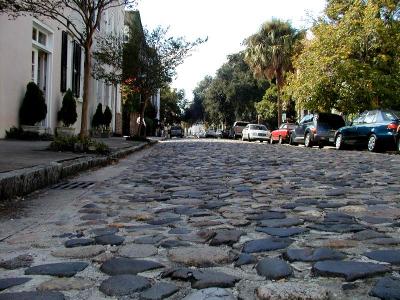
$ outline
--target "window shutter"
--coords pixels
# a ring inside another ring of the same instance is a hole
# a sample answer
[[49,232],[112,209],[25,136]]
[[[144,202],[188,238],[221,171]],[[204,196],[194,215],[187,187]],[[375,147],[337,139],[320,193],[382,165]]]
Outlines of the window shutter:
[[61,92],[65,92],[67,88],[67,67],[68,47],[68,36],[67,32],[63,31],[62,32],[62,39],[61,58],[61,87],[60,85]]
[[73,62],[72,67],[73,65],[72,84],[72,89],[75,97],[79,98],[80,96],[80,89],[81,69],[81,58],[82,50],[79,44],[75,42],[74,43]]

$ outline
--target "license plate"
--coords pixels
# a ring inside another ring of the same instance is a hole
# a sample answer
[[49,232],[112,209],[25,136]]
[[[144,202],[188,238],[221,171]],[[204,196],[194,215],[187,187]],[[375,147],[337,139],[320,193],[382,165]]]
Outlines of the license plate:
[[258,136],[266,136],[266,134],[260,133],[258,133]]
[[329,138],[329,142],[334,142],[334,138]]

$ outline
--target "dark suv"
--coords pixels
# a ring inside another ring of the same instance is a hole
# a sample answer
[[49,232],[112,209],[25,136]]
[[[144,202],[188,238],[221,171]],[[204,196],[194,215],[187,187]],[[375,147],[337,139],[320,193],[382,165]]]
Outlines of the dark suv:
[[345,122],[342,116],[336,114],[326,113],[317,113],[315,114],[309,114],[303,117],[302,119],[295,129],[291,131],[290,136],[290,144],[295,145],[299,143],[303,144],[307,147],[311,147],[315,145],[319,146],[321,148],[326,145],[334,145],[335,134],[338,129],[345,126]]
[[169,133],[171,138],[174,137],[178,137],[182,138],[184,135],[183,130],[181,126],[172,126],[169,131]]

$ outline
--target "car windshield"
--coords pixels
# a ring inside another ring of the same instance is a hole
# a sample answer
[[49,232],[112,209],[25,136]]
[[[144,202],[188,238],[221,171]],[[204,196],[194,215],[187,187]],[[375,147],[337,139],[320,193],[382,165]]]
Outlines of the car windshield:
[[320,123],[329,124],[331,128],[337,129],[341,127],[345,126],[345,124],[344,120],[340,115],[332,114],[320,114],[319,117],[319,121]]
[[175,127],[171,127],[171,130],[180,130],[181,128],[177,126],[173,126]]
[[399,117],[399,113],[398,112],[390,111],[382,111],[382,114],[383,120],[388,121],[395,121],[400,119]]
[[264,130],[264,131],[268,129],[263,125],[251,125],[250,128],[252,130]]
[[235,126],[245,127],[245,126],[249,124],[245,122],[236,122]]

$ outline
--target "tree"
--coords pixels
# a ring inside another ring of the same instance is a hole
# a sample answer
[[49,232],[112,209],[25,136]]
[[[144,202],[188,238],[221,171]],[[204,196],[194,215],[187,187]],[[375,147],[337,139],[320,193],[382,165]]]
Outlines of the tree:
[[267,122],[270,126],[275,127],[277,123],[277,105],[278,95],[277,86],[273,83],[266,91],[261,101],[256,103],[255,102],[255,107],[258,114],[261,118]]
[[151,96],[155,94],[158,89],[163,87],[170,83],[175,76],[177,66],[183,63],[185,58],[189,56],[192,50],[197,46],[205,42],[206,39],[198,39],[193,42],[189,42],[181,37],[176,38],[167,36],[167,29],[159,27],[152,31],[145,30],[144,33],[137,22],[133,22],[130,27],[130,31],[129,38],[124,51],[124,57],[123,72],[124,84],[128,86],[131,91],[136,91],[140,93],[142,97],[140,112],[139,134],[141,131],[142,122],[146,108]]
[[282,110],[281,91],[284,85],[286,73],[293,70],[291,59],[295,52],[296,48],[296,42],[302,38],[303,32],[294,29],[289,23],[274,19],[272,21],[264,23],[259,31],[245,40],[244,43],[247,47],[245,51],[245,60],[249,65],[256,77],[271,80],[276,79],[278,95],[277,103],[278,119],[278,125],[282,124]]
[[58,113],[58,120],[62,122],[63,122],[64,126],[68,127],[72,125],[77,121],[76,102],[71,89],[68,89],[63,98],[62,106],[59,112]]
[[195,89],[193,91],[193,100],[185,110],[183,119],[190,124],[193,124],[200,121],[201,122],[205,122],[205,110],[204,106],[205,94],[212,81],[213,80],[211,76],[205,76],[203,80],[199,82]]
[[94,37],[100,25],[103,14],[106,10],[117,7],[124,6],[131,7],[135,5],[136,0],[51,0],[15,0],[13,5],[6,7],[6,12],[16,15],[21,14],[31,14],[35,16],[48,18],[56,21],[71,34],[84,50],[84,65],[83,88],[83,97],[80,138],[87,136],[88,122],[88,111],[90,95],[90,90],[89,86],[92,67],[92,57]]
[[34,125],[42,120],[46,117],[47,113],[47,107],[43,93],[35,83],[31,82],[27,84],[27,89],[20,108],[19,115],[21,125]]
[[184,91],[175,89],[170,87],[171,86],[166,86],[161,89],[160,100],[160,119],[167,125],[171,125],[175,123],[179,123],[181,121],[182,115],[181,107],[180,106],[183,101],[184,103]]
[[314,39],[304,41],[304,50],[296,59],[294,63],[298,73],[291,76],[288,82],[288,91],[296,100],[299,106],[312,110],[326,111],[334,108],[348,114],[378,107],[400,109],[400,87],[398,83],[400,79],[400,6],[399,1],[391,0],[367,0],[363,1],[329,0],[324,16],[320,18],[312,28]]

